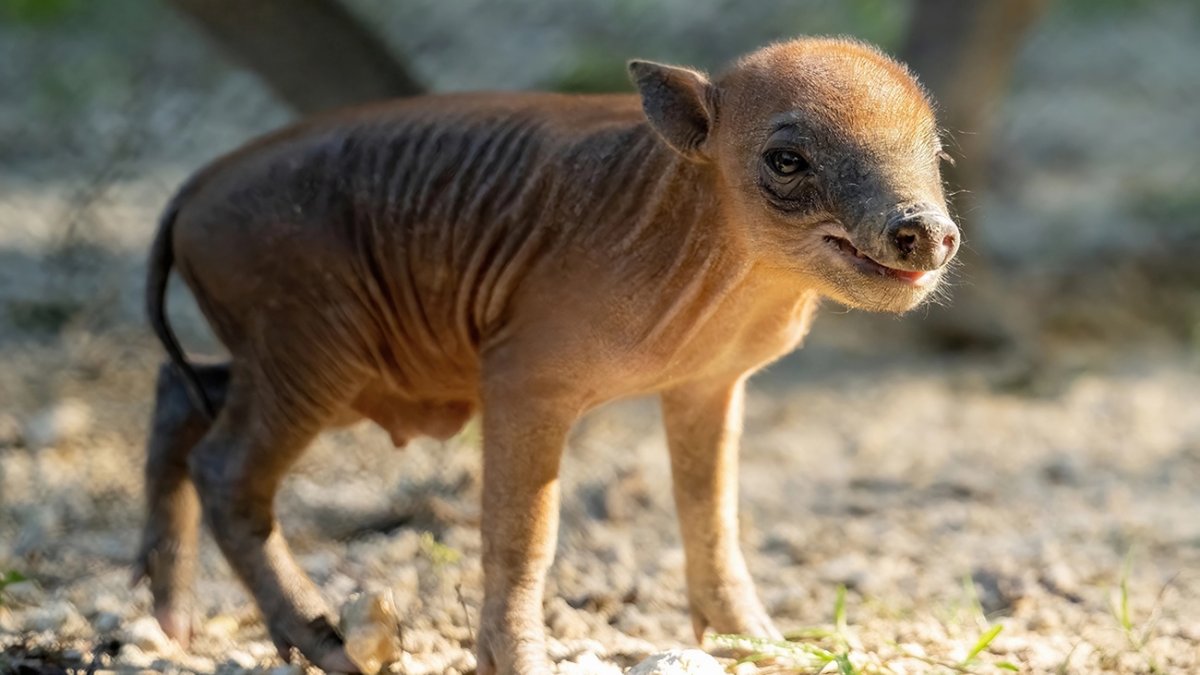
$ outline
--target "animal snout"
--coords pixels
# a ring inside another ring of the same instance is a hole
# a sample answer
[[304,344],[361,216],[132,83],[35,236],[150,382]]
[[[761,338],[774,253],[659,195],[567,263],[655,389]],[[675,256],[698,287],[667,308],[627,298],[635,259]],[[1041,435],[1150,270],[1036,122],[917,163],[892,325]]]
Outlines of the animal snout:
[[886,236],[900,260],[920,269],[937,269],[946,264],[956,253],[960,239],[958,227],[949,217],[936,208],[919,205],[909,207],[891,218],[887,227]]

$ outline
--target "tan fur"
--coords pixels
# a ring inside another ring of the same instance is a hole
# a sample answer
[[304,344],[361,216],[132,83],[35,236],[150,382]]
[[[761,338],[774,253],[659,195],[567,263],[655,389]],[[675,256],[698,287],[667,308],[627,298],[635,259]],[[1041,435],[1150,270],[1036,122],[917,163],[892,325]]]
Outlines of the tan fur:
[[[164,370],[146,474],[150,514],[141,560],[155,591],[157,617],[177,640],[188,636],[187,602],[199,505],[230,565],[252,592],[282,653],[294,646],[328,669],[350,668],[319,593],[291,558],[272,512],[273,496],[285,471],[320,430],[367,417],[386,429],[398,445],[422,434],[445,439],[481,410],[484,434],[483,555],[486,589],[478,638],[479,672],[546,673],[541,606],[545,572],[553,557],[558,507],[557,469],[565,437],[580,414],[612,398],[661,392],[687,563],[689,595],[695,628],[778,636],[755,593],[737,543],[737,453],[745,379],[799,345],[823,296],[868,309],[906,311],[929,295],[959,242],[947,216],[936,159],[940,150],[931,104],[903,67],[859,42],[802,39],[757,51],[711,82],[702,73],[642,62],[630,64],[642,96],[456,95],[410,99],[315,119],[254,142],[197,174],[169,206],[153,250],[148,297],[151,318],[178,370]],[[174,262],[233,360],[194,375],[163,318],[162,294]],[[806,157],[810,171],[783,174],[799,161],[777,153],[779,142]],[[217,413],[209,425],[201,403]]]

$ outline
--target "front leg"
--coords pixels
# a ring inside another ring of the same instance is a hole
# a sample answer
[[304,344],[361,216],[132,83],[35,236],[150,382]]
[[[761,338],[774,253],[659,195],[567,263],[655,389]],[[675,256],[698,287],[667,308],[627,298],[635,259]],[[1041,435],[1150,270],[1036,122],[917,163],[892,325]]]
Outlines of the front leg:
[[663,416],[669,442],[675,499],[686,555],[686,576],[690,608],[697,640],[702,641],[706,626],[720,632],[776,638],[780,637],[759,600],[738,543],[738,449],[743,416],[744,377],[733,381],[693,383],[662,393]]
[[562,398],[509,382],[485,384],[483,419],[484,443],[482,514],[482,532],[485,596],[477,647],[477,672],[481,675],[503,674],[538,675],[551,672],[546,656],[542,605],[545,577],[555,551],[559,512],[558,468],[567,433],[579,414],[579,407]]

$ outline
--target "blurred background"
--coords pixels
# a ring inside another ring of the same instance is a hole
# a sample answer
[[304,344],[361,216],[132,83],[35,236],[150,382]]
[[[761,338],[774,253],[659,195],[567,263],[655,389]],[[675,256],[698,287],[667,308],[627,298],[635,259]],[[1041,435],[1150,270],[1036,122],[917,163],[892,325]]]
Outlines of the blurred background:
[[[623,64],[634,56],[719,71],[728,61],[769,42],[809,34],[846,34],[873,42],[910,64],[938,101],[954,164],[946,175],[967,242],[950,303],[891,318],[825,307],[806,348],[753,380],[746,434],[742,534],[765,600],[784,629],[828,623],[837,586],[849,587],[856,660],[913,667],[954,659],[993,623],[1005,626],[978,666],[1007,662],[1031,671],[1183,672],[1200,667],[1200,193],[1200,11],[1195,0],[813,0],[741,2],[726,0],[295,0],[0,0],[0,649],[0,663],[63,667],[100,660],[114,668],[256,669],[277,665],[244,596],[207,542],[196,617],[203,629],[191,656],[173,652],[144,620],[148,597],[124,582],[140,528],[142,443],[160,351],[141,317],[143,260],[160,210],[181,181],[208,160],[306,113],[377,98],[462,90],[631,91]],[[407,672],[470,671],[471,619],[478,607],[478,433],[395,452],[377,430],[360,428],[324,437],[289,482],[281,512],[301,561],[335,602],[374,583],[397,591],[405,612]],[[567,453],[561,548],[546,606],[561,668],[620,668],[652,649],[690,641],[664,450],[653,401],[605,407],[582,423]],[[170,298],[174,324],[191,350],[220,351],[178,282]]]

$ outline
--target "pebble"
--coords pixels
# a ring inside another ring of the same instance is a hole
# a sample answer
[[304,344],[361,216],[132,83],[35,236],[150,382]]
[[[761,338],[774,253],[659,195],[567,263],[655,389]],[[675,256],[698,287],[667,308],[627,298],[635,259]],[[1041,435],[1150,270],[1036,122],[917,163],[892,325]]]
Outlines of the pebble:
[[110,633],[118,629],[121,624],[121,617],[117,614],[112,612],[102,611],[92,617],[92,627],[99,634]]
[[237,666],[244,669],[252,669],[257,663],[257,659],[247,652],[239,649],[234,649],[225,653],[226,662],[231,662]]
[[734,665],[732,671],[733,675],[754,675],[758,672],[758,668],[753,662],[744,662]]
[[90,428],[92,420],[91,409],[87,404],[77,399],[68,398],[37,412],[27,420],[23,430],[23,436],[27,446],[35,449],[55,446],[68,439],[82,435]]
[[626,675],[724,675],[725,671],[715,659],[703,651],[692,649],[683,649],[656,653],[634,666]]
[[335,571],[340,559],[338,555],[334,551],[328,550],[316,552],[306,556],[303,560],[303,567],[315,581],[320,582],[329,578]]
[[156,659],[153,655],[149,654],[134,644],[125,643],[122,647],[119,653],[119,661],[122,666],[129,666],[135,668],[148,668],[154,663]]
[[127,600],[120,597],[116,593],[101,592],[91,598],[90,607],[86,600],[82,602],[77,601],[77,605],[86,613],[92,613],[92,614],[104,612],[116,614],[120,614],[127,608]]
[[21,441],[21,429],[18,421],[13,415],[5,413],[0,413],[0,449],[18,446]]
[[274,644],[269,641],[258,641],[245,644],[245,650],[258,662],[268,661],[278,656],[278,651]]
[[1077,576],[1072,568],[1063,561],[1055,561],[1046,566],[1042,574],[1042,582],[1052,592],[1065,597],[1072,597],[1079,593],[1080,587]]
[[239,623],[235,617],[228,615],[218,615],[209,620],[204,623],[204,632],[212,637],[225,640],[229,640],[233,639],[239,628]]
[[38,605],[42,600],[44,595],[40,587],[34,580],[26,580],[6,585],[4,591],[6,600],[17,605]]
[[550,659],[557,662],[576,659],[581,655],[588,653],[601,654],[606,653],[605,646],[595,639],[578,639],[568,640],[550,639],[547,645],[547,654]]
[[1029,619],[1028,623],[1028,627],[1033,630],[1040,632],[1052,633],[1059,629],[1062,623],[1060,616],[1055,610],[1050,607],[1044,607],[1035,610]]
[[587,637],[592,631],[578,610],[571,607],[561,598],[553,598],[549,601],[545,614],[545,620],[552,633],[561,639],[579,639]]
[[335,572],[324,585],[327,591],[331,596],[338,597],[347,597],[351,595],[355,589],[359,586],[359,582],[347,575]]
[[425,629],[413,629],[406,627],[403,633],[403,648],[405,652],[416,654],[426,654],[433,653],[441,647],[442,643],[442,637],[438,632]]
[[385,665],[397,660],[401,651],[399,621],[389,593],[373,591],[352,596],[341,609],[341,627],[344,636],[346,652],[350,659],[366,675],[376,675]]
[[621,675],[621,669],[614,664],[604,664],[595,652],[584,652],[572,660],[557,663],[559,675]]
[[635,637],[642,637],[649,636],[654,634],[655,623],[652,618],[647,616],[635,605],[624,605],[615,615],[612,623],[615,628],[625,634]]
[[71,603],[63,600],[53,600],[27,614],[25,622],[27,630],[53,632],[60,636],[80,633],[86,631],[88,624]]
[[154,617],[144,616],[135,620],[126,627],[121,636],[122,641],[127,645],[134,646],[140,650],[146,652],[155,653],[169,650],[173,642],[164,634]]
[[864,556],[857,553],[853,553],[840,556],[826,561],[817,568],[817,572],[822,579],[828,583],[835,584],[841,584],[851,589],[860,589],[871,584],[869,565]]

